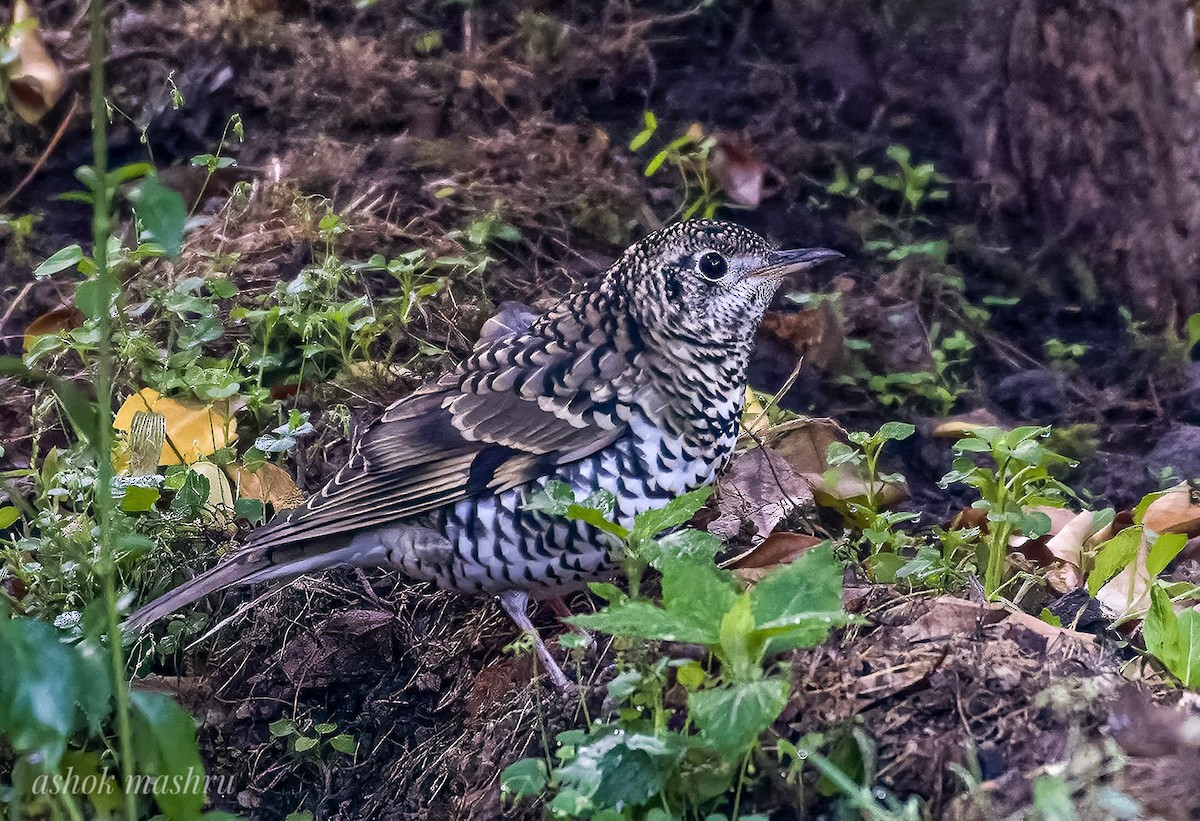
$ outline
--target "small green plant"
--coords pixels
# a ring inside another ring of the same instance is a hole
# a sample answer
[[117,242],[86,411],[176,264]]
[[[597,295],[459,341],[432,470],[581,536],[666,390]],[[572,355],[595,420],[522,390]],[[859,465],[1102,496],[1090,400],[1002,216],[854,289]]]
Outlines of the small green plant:
[[351,734],[339,733],[337,724],[330,722],[313,723],[309,722],[300,722],[290,719],[280,719],[271,723],[268,728],[273,737],[285,740],[289,754],[298,759],[306,761],[321,762],[331,751],[353,756],[357,753],[358,743]]
[[[716,144],[716,138],[705,133],[700,123],[694,123],[680,135],[670,140],[653,155],[644,168],[645,177],[654,177],[666,164],[675,168],[684,188],[683,201],[676,213],[680,221],[697,217],[711,219],[721,207],[727,204],[724,193],[710,166],[710,155]],[[658,131],[658,120],[653,112],[644,112],[644,127],[631,141],[629,147],[632,152],[645,147]]]
[[[629,593],[611,584],[592,584],[593,591],[608,603],[596,613],[569,619],[573,625],[610,634],[618,641],[618,676],[607,685],[609,715],[557,736],[556,762],[524,758],[502,774],[502,788],[509,798],[546,793],[550,811],[565,818],[737,818],[752,753],[758,748],[760,735],[776,720],[789,698],[790,676],[779,656],[789,650],[820,644],[832,627],[849,621],[841,609],[841,570],[829,545],[815,548],[746,590],[712,561],[721,543],[710,534],[688,529],[658,535],[689,520],[710,492],[706,489],[681,496],[662,509],[639,514],[630,530],[612,521],[612,498],[599,494],[577,503],[568,487],[555,482],[531,501],[532,508],[583,521],[612,535],[623,544]],[[656,655],[651,642],[687,643],[703,649],[701,658]],[[649,566],[663,574],[661,602],[641,595],[641,578]]]
[[871,166],[858,167],[851,176],[840,163],[836,165],[834,179],[826,187],[826,192],[833,195],[851,198],[858,198],[864,195],[864,186],[870,184],[899,195],[899,217],[916,215],[927,203],[948,200],[949,192],[946,186],[951,180],[937,171],[934,164],[928,162],[913,164],[911,150],[902,145],[892,144],[886,150],[886,155],[895,166],[891,170],[879,171]]
[[1063,373],[1072,374],[1077,372],[1079,368],[1079,360],[1089,351],[1089,346],[1083,343],[1068,343],[1056,338],[1046,339],[1043,345],[1044,352],[1051,365]]
[[[955,458],[952,471],[939,481],[942,488],[959,482],[976,489],[981,497],[972,506],[987,511],[987,531],[983,538],[983,582],[986,595],[995,599],[1003,584],[1010,537],[1018,532],[1030,538],[1037,538],[1049,532],[1052,523],[1045,513],[1030,509],[1040,505],[1060,507],[1074,495],[1070,489],[1051,476],[1050,467],[1072,462],[1041,444],[1050,431],[1045,427],[1024,426],[1007,431],[994,427],[971,428],[953,447]],[[977,463],[977,456],[991,461],[990,466]]]

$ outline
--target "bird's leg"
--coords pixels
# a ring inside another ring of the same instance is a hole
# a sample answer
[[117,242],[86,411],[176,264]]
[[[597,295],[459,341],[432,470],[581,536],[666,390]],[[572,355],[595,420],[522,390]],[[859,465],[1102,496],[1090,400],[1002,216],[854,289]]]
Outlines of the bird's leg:
[[509,590],[499,596],[502,607],[516,625],[533,639],[538,657],[555,685],[564,690],[569,690],[572,684],[549,652],[527,614],[528,595],[525,591]]

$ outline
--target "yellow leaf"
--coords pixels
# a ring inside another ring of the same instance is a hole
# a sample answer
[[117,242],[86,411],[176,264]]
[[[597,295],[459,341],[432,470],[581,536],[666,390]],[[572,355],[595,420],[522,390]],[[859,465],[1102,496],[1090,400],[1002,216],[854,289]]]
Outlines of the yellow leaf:
[[37,23],[26,0],[16,0],[7,45],[17,53],[17,59],[8,67],[7,78],[11,92],[9,96],[14,110],[25,122],[33,124],[42,119],[54,106],[62,96],[65,86],[64,74],[44,47],[38,30]]
[[210,462],[197,462],[189,467],[190,471],[205,477],[209,484],[208,498],[202,506],[202,520],[211,526],[222,527],[232,527],[234,502],[233,490],[228,479],[217,464]]
[[157,413],[165,417],[166,437],[159,458],[159,465],[193,464],[201,458],[212,454],[236,440],[236,422],[228,411],[228,406],[204,405],[198,402],[183,401],[164,397],[151,388],[144,388],[124,402],[114,418],[114,428],[129,434],[136,413],[140,411]]

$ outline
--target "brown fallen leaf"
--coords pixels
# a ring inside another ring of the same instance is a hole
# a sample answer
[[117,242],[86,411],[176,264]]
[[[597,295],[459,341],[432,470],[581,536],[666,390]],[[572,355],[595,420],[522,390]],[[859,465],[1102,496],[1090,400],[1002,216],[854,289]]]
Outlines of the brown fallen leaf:
[[1146,528],[1157,533],[1184,533],[1190,536],[1200,535],[1200,494],[1193,490],[1189,484],[1185,482],[1170,489],[1147,507],[1143,516],[1142,523]]
[[970,412],[949,417],[938,423],[932,430],[932,437],[956,440],[962,438],[968,431],[983,427],[1003,427],[1002,422],[993,414],[985,409],[975,409]]
[[49,334],[69,330],[80,327],[83,323],[84,317],[81,311],[73,306],[65,306],[49,311],[34,319],[27,327],[23,338],[23,349],[27,353],[33,348],[39,337]]
[[708,526],[709,531],[725,538],[734,538],[748,530],[755,541],[764,540],[794,508],[811,506],[813,497],[808,485],[800,480],[784,458],[767,448],[760,447],[738,453],[729,469],[717,483],[717,516]]
[[981,627],[1001,622],[1008,613],[1002,606],[995,604],[982,604],[951,596],[940,596],[930,601],[928,609],[911,623],[900,629],[904,638],[913,643],[934,640],[960,634],[974,632]]
[[762,199],[765,167],[747,140],[742,136],[732,137],[720,135],[711,157],[710,167],[725,193],[735,202],[750,207],[757,207]]
[[40,36],[38,22],[26,0],[15,0],[7,45],[18,57],[7,67],[7,78],[10,92],[9,97],[14,111],[27,123],[35,124],[53,109],[65,90],[65,78],[63,72],[47,51]]
[[762,543],[737,557],[728,567],[743,581],[757,581],[781,565],[794,561],[811,548],[826,541],[816,536],[787,532],[772,532]]
[[762,332],[773,338],[805,358],[806,362],[823,369],[829,368],[845,355],[845,336],[839,317],[829,301],[822,301],[818,307],[799,311],[768,311],[761,325]]

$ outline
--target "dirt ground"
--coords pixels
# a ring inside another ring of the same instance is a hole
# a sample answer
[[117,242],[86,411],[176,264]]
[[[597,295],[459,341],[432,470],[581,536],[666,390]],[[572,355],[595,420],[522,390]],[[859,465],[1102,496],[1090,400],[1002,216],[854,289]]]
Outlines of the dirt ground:
[[[949,177],[950,196],[926,213],[935,229],[975,232],[977,249],[955,257],[967,300],[1014,286],[1000,275],[1032,253],[1024,224],[982,219],[957,136],[949,124],[924,117],[922,95],[936,94],[936,72],[953,53],[935,40],[913,43],[847,11],[818,14],[803,3],[375,3],[208,0],[201,2],[110,2],[113,163],[144,159],[143,127],[158,168],[191,201],[203,177],[187,160],[214,148],[233,112],[245,122],[236,164],[204,192],[205,211],[217,210],[237,181],[251,182],[254,197],[232,222],[211,222],[191,232],[178,270],[199,270],[220,250],[240,252],[230,274],[248,296],[295,276],[314,257],[314,236],[292,206],[300,195],[327,196],[352,227],[339,251],[347,259],[442,246],[477,214],[495,211],[521,235],[500,247],[484,282],[457,282],[430,304],[417,330],[397,329],[392,350],[401,361],[429,340],[447,352],[421,365],[434,372],[468,351],[482,323],[504,299],[535,304],[605,267],[626,245],[671,217],[682,195],[675,177],[642,174],[648,155],[627,149],[649,109],[672,136],[695,122],[764,168],[761,203],[721,213],[789,244],[834,246],[848,259],[790,290],[843,295],[843,311],[826,330],[835,353],[800,328],[802,310],[782,297],[761,334],[751,382],[761,390],[778,391],[802,353],[809,359],[783,405],[865,431],[899,415],[919,423],[896,457],[924,523],[945,522],[965,501],[936,486],[951,457],[929,433],[936,411],[883,405],[860,385],[844,383],[843,339],[867,340],[880,369],[931,368],[927,321],[945,302],[919,261],[889,266],[867,252],[847,210],[823,205],[837,165],[882,161],[887,146],[901,143]],[[145,685],[175,690],[198,718],[208,767],[239,785],[215,806],[271,820],[305,808],[321,819],[539,818],[532,803],[501,809],[498,772],[579,720],[580,704],[532,680],[529,660],[504,651],[517,634],[496,607],[361,573],[308,578],[245,609],[250,593],[203,605],[232,622],[151,674]],[[1040,622],[968,602],[915,597],[850,578],[846,603],[865,623],[794,659],[795,696],[775,730],[790,739],[811,732],[870,741],[878,785],[896,796],[918,795],[935,818],[1002,818],[1026,808],[1035,776],[1062,767],[1084,770],[1094,818],[1115,817],[1106,797],[1118,791],[1165,818],[1200,818],[1200,796],[1189,786],[1200,760],[1199,705],[1145,670],[1125,641],[1097,625],[1077,634],[1045,633]],[[1165,371],[1160,351],[1110,304],[1051,290],[994,312],[986,323],[956,411],[982,410],[1006,423],[1049,424],[1074,432],[1079,467],[1069,479],[1096,506],[1128,507],[1152,489],[1165,466],[1181,477],[1200,475],[1200,362]],[[34,262],[88,234],[85,207],[52,199],[75,186],[73,170],[90,159],[84,118],[78,115],[37,173],[2,210],[43,215],[35,236],[0,259],[4,304],[0,344],[14,354],[30,321],[68,299],[61,282],[28,283]],[[359,740],[359,755],[312,761],[289,756],[267,726],[286,713],[333,723]],[[86,41],[77,3],[36,3],[48,44],[83,90]],[[45,125],[13,127],[0,134],[0,195],[17,188],[71,102],[67,99]],[[319,428],[297,464],[301,489],[314,490],[341,464],[344,437],[311,396],[298,398]],[[28,463],[33,392],[0,380],[1,468]],[[749,806],[782,819],[831,817],[831,799],[804,785],[771,783],[750,797]],[[356,419],[367,418],[421,379],[419,372],[365,377],[347,393]],[[1050,368],[1043,343],[1053,337],[1089,346],[1071,370]],[[612,673],[601,647],[580,668],[593,685]],[[1018,248],[1002,262],[986,262],[992,247]],[[536,619],[551,636],[560,628],[547,612]],[[187,102],[172,109],[168,76]],[[366,278],[378,294],[393,286]]]

